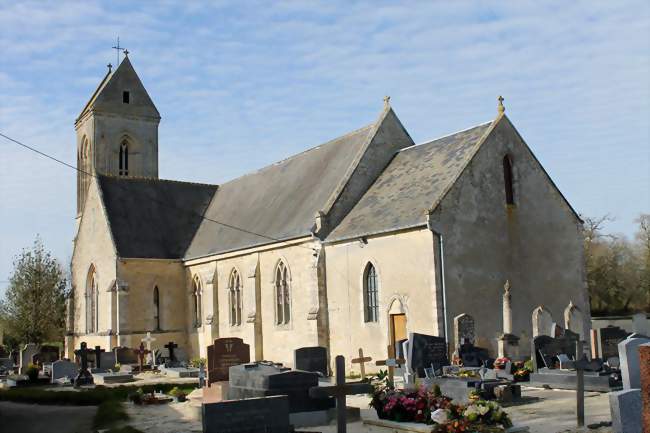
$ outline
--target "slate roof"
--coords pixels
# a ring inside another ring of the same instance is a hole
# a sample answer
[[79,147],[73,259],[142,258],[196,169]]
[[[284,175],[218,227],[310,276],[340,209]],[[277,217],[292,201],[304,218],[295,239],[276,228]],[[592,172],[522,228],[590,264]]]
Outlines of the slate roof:
[[481,139],[491,126],[492,121],[460,132],[428,142],[400,150],[382,173],[361,199],[328,236],[326,241],[333,241],[392,231],[426,224],[426,216],[428,209],[437,204],[465,167],[481,143]]
[[118,256],[126,258],[182,258],[202,220],[202,216],[208,206],[218,186],[212,185],[144,178],[123,178],[99,175],[98,180],[112,235],[115,242]]
[[188,259],[269,243],[275,240],[286,240],[311,234],[317,212],[322,209],[345,175],[373,131],[373,124],[254,172],[220,185],[206,213],[209,218],[246,229],[254,233],[247,233],[206,220],[202,222],[185,256]]

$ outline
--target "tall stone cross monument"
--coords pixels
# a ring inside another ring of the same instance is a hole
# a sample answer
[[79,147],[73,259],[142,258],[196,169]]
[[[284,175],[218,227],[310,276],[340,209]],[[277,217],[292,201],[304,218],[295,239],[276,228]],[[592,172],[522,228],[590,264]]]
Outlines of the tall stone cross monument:
[[503,327],[503,333],[498,340],[498,356],[512,359],[518,357],[519,347],[519,337],[513,334],[512,327],[512,309],[511,302],[512,301],[510,280],[506,280],[504,287],[504,292],[502,301]]

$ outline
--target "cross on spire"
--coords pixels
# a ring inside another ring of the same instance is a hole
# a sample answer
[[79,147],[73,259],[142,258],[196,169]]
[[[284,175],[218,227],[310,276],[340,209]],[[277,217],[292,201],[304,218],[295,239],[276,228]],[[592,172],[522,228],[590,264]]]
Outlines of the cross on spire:
[[116,63],[119,67],[120,61],[120,52],[124,52],[126,58],[127,55],[128,57],[128,51],[125,47],[121,47],[120,44],[120,40],[118,35],[117,40],[117,44],[111,48],[114,49],[117,51],[117,63]]

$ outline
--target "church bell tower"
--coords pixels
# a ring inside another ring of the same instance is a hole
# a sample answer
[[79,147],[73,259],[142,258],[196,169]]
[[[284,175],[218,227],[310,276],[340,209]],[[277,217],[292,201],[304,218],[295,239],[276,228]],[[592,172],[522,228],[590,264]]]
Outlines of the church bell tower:
[[160,115],[134,69],[127,54],[114,72],[110,65],[107,73],[76,120],[75,125],[77,140],[77,166],[79,170],[77,176],[77,219],[82,215],[89,185],[93,175],[98,174],[122,177],[141,177],[158,178],[158,127],[160,120]]

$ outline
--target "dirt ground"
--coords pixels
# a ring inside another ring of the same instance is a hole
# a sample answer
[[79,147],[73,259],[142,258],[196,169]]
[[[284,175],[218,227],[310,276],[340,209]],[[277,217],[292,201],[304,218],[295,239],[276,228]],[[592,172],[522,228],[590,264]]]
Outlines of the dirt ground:
[[0,433],[43,433],[47,432],[66,433],[87,433],[91,432],[93,418],[97,409],[93,406],[61,406],[22,404],[7,402],[0,402]]

